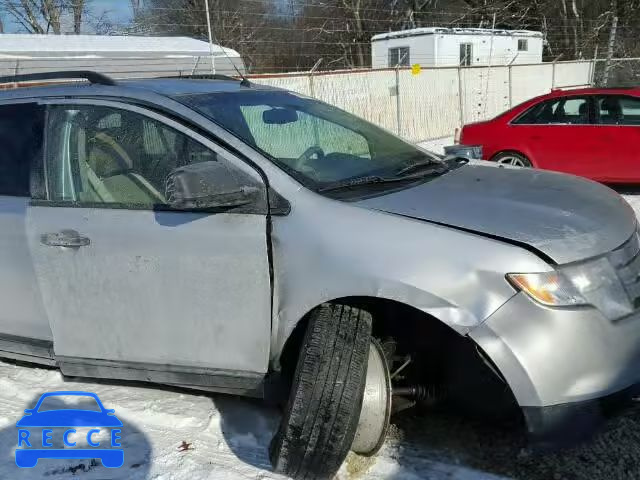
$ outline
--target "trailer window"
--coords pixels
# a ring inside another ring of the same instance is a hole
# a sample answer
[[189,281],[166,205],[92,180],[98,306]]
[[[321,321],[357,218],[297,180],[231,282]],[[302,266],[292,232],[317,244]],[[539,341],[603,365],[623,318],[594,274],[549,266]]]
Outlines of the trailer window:
[[460,43],[460,66],[472,66],[473,45],[470,43]]
[[395,48],[389,48],[389,60],[388,67],[394,68],[400,66],[410,66],[410,47],[397,47]]
[[518,42],[518,51],[528,51],[528,40],[526,39],[519,39]]

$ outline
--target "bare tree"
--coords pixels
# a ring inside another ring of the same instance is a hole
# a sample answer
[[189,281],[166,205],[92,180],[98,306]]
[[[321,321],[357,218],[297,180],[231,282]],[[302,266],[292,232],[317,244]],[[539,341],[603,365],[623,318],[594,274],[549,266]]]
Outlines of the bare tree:
[[140,15],[140,14],[142,7],[142,0],[130,0],[132,11],[134,18],[135,18]]
[[[640,45],[636,40],[640,19],[640,0],[627,0],[612,7],[612,0],[262,0],[210,0],[214,41],[239,51],[252,72],[308,70],[322,57],[322,68],[347,68],[366,67],[370,65],[371,37],[378,33],[411,28],[435,26],[448,27],[491,27],[495,16],[495,28],[537,30],[543,33],[545,40],[545,57],[550,60],[562,54],[564,59],[592,58],[596,50],[605,51],[613,14],[619,18],[616,54],[640,55]],[[182,34],[207,39],[204,0],[145,0],[143,6],[139,0],[130,0],[136,18],[131,32],[150,34]]]
[[0,5],[0,11],[4,12],[26,31],[30,33],[44,34],[48,33],[61,34],[63,21],[66,17],[72,21],[73,33],[79,34],[82,28],[88,0],[1,0]]
[[[269,61],[268,56],[263,53],[274,43],[265,27],[270,11],[266,2],[246,2],[235,0],[209,0],[213,40],[220,45],[236,49],[241,52],[248,68],[264,60]],[[187,35],[198,38],[207,39],[206,14],[204,0],[146,0],[135,18],[133,32],[140,33],[179,35]]]
[[74,33],[80,35],[82,26],[83,16],[85,12],[85,0],[73,0],[70,6],[73,15],[73,19]]

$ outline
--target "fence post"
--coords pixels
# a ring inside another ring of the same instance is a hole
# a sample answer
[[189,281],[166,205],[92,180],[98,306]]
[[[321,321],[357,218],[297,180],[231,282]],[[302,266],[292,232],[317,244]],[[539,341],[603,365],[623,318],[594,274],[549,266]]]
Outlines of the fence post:
[[313,66],[309,72],[309,96],[313,98],[315,98],[314,74],[316,70],[319,66],[323,60],[323,58],[319,58],[318,60]]
[[462,67],[460,64],[457,69],[458,75],[458,81],[459,111],[460,127],[462,128],[464,125],[464,103],[463,98],[462,71]]
[[[20,60],[16,58],[16,62],[14,70],[14,76],[16,79],[20,72]],[[15,81],[14,88],[16,88],[18,87],[18,83],[16,82]]]
[[556,57],[552,62],[552,73],[551,89],[552,91],[555,87],[556,71],[556,63],[562,58],[564,54],[562,53]]
[[518,57],[520,52],[517,52],[513,59],[509,62],[508,67],[508,80],[509,84],[508,86],[509,104],[509,108],[513,108],[513,77],[512,68],[513,64]]
[[399,135],[401,135],[401,119],[402,121],[401,112],[400,89],[399,65],[397,65],[395,71],[395,82],[396,104],[396,111],[397,133]]
[[191,72],[191,76],[193,76],[195,75],[200,62],[201,56],[197,56],[193,67]]
[[487,115],[488,99],[489,95],[489,91],[491,76],[491,71],[493,59],[494,40],[495,30],[496,17],[497,13],[494,13],[492,23],[490,43],[489,62],[487,70],[487,77],[485,94],[484,99],[483,111],[482,116],[482,120],[486,119]]
[[598,50],[598,46],[597,44],[594,51],[594,55],[593,60],[591,63],[591,68],[589,77],[590,79],[590,85],[591,87],[595,87],[595,78],[597,63]]
[[614,52],[617,31],[618,17],[614,15],[610,34],[608,48],[607,57],[604,69],[603,80],[603,86],[608,86],[608,82],[611,68],[611,64]]

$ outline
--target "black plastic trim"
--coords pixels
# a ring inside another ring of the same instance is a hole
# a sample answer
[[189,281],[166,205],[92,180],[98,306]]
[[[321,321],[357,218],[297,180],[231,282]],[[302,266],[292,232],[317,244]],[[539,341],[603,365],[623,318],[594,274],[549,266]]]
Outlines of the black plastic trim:
[[135,362],[61,356],[57,356],[56,359],[64,375],[92,378],[101,378],[119,380],[149,382],[196,389],[256,397],[263,397],[264,374],[242,371],[237,371],[199,367],[170,365],[140,362]]
[[0,334],[0,352],[6,352],[44,359],[52,359],[54,358],[52,341],[5,334]]
[[83,79],[89,81],[90,83],[108,86],[116,86],[117,82],[113,79],[103,74],[92,71],[80,70],[82,71],[59,71],[24,74],[0,77],[0,84],[46,80],[71,79]]

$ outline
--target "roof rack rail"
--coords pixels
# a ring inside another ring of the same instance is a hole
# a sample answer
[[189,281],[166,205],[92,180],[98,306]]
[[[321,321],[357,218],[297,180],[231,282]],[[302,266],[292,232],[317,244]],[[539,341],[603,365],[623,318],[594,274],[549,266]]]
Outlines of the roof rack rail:
[[233,81],[240,82],[242,86],[247,87],[251,85],[248,79],[244,78],[239,78],[227,75],[219,74],[182,74],[177,75],[161,77],[164,78],[168,78],[199,79],[220,80]]
[[84,79],[93,84],[112,86],[118,85],[115,80],[101,73],[90,71],[55,71],[51,72],[47,72],[23,74],[0,77],[0,84],[45,80],[70,79]]
[[190,79],[206,79],[217,80],[238,81],[242,80],[235,77],[221,74],[202,74],[198,73],[194,74],[189,74],[179,73],[174,75],[167,75],[160,78],[173,79],[177,78]]

